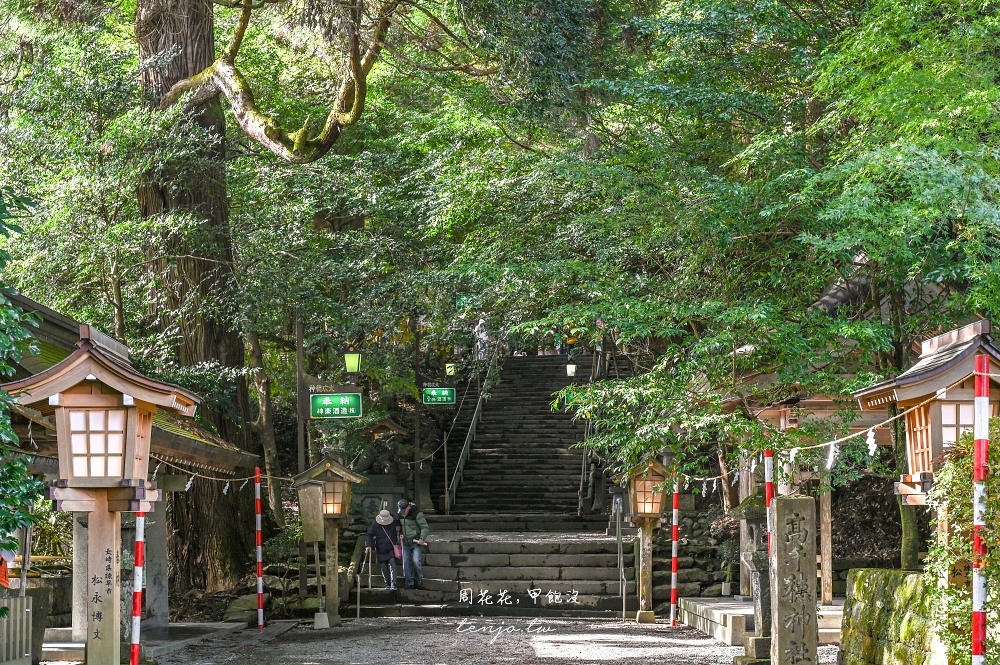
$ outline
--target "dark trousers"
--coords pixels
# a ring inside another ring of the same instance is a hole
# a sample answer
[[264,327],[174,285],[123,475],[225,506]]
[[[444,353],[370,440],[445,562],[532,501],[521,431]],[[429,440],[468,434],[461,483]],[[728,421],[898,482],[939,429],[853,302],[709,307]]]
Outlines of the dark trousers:
[[380,562],[381,572],[386,586],[395,585],[395,581],[397,576],[395,558],[392,558],[388,560]]

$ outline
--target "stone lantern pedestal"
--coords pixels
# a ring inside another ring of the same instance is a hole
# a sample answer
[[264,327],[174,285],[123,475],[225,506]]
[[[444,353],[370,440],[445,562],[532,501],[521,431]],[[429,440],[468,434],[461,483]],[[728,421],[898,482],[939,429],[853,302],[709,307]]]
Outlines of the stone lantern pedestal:
[[771,638],[771,600],[769,564],[767,546],[767,516],[764,497],[758,492],[745,499],[734,511],[735,515],[745,522],[749,532],[752,549],[742,554],[742,560],[750,572],[751,591],[754,604],[754,633],[744,636],[744,656],[739,656],[734,659],[734,665],[764,665],[770,662]]

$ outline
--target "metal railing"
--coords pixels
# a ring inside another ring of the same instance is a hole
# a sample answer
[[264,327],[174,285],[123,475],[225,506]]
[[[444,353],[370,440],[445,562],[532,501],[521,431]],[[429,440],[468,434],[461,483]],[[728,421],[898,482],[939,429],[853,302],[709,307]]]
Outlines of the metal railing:
[[497,353],[495,349],[493,357],[487,368],[479,387],[479,393],[476,406],[470,423],[468,432],[458,459],[449,485],[446,492],[448,502],[446,507],[449,514],[456,501],[457,491],[463,479],[464,473],[464,467],[470,455],[472,445],[476,438],[477,426],[482,417],[483,405],[487,395],[487,385],[491,378],[493,369],[497,361]]
[[457,490],[463,478],[465,464],[469,457],[472,444],[475,440],[478,422],[481,418],[483,402],[484,398],[481,392],[476,407],[472,417],[467,435],[458,459],[456,463],[455,470],[448,489],[449,509],[455,505],[457,493]]
[[16,597],[12,598],[0,598],[0,607],[9,607],[9,615],[5,618],[0,619],[0,665],[30,665],[32,661],[31,652],[32,630],[32,599],[28,597]]

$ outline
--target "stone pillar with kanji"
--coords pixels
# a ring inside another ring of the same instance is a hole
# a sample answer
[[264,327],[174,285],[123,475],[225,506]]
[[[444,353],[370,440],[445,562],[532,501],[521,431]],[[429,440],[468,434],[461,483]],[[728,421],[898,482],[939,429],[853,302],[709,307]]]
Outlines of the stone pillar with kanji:
[[816,552],[816,517],[815,500],[810,497],[775,497],[771,504],[772,544],[770,557],[772,614],[771,643],[771,665],[817,665],[818,627],[816,605],[817,575]]

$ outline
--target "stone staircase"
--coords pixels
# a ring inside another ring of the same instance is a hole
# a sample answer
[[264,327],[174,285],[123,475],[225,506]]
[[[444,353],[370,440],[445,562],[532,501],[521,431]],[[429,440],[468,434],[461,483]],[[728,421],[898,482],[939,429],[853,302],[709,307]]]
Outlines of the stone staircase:
[[570,448],[584,439],[584,423],[573,420],[569,412],[552,410],[553,393],[574,382],[582,382],[590,372],[590,357],[578,358],[577,379],[566,377],[567,356],[528,356],[507,358],[504,362],[499,385],[493,388],[485,404],[482,417],[452,512],[476,514],[493,513],[497,514],[520,513],[573,514],[577,513],[582,451]]
[[[362,575],[361,616],[492,616],[613,617],[622,611],[616,539],[603,534],[607,518],[527,514],[428,516],[431,532],[430,549],[424,560],[424,590],[385,590],[376,566],[369,590],[367,569]],[[633,543],[626,540],[623,545],[628,612],[636,610]],[[344,615],[356,616],[356,589],[352,589]]]
[[[566,377],[567,356],[508,357],[504,362],[499,383],[490,392],[451,515],[427,515],[430,526],[430,548],[424,562],[424,590],[385,590],[377,568],[369,590],[367,571],[362,574],[361,616],[467,615],[502,616],[568,616],[612,618],[622,612],[617,538],[607,535],[608,516],[577,516],[582,450],[570,448],[584,439],[584,426],[564,411],[552,411],[553,393],[571,383],[585,381],[590,371],[590,358],[577,359],[577,379]],[[628,612],[636,610],[634,544],[628,536],[623,543]],[[356,587],[347,599],[344,616],[356,615]],[[458,437],[453,437],[455,454],[459,449]],[[455,431],[468,427],[467,422],[460,422]]]

